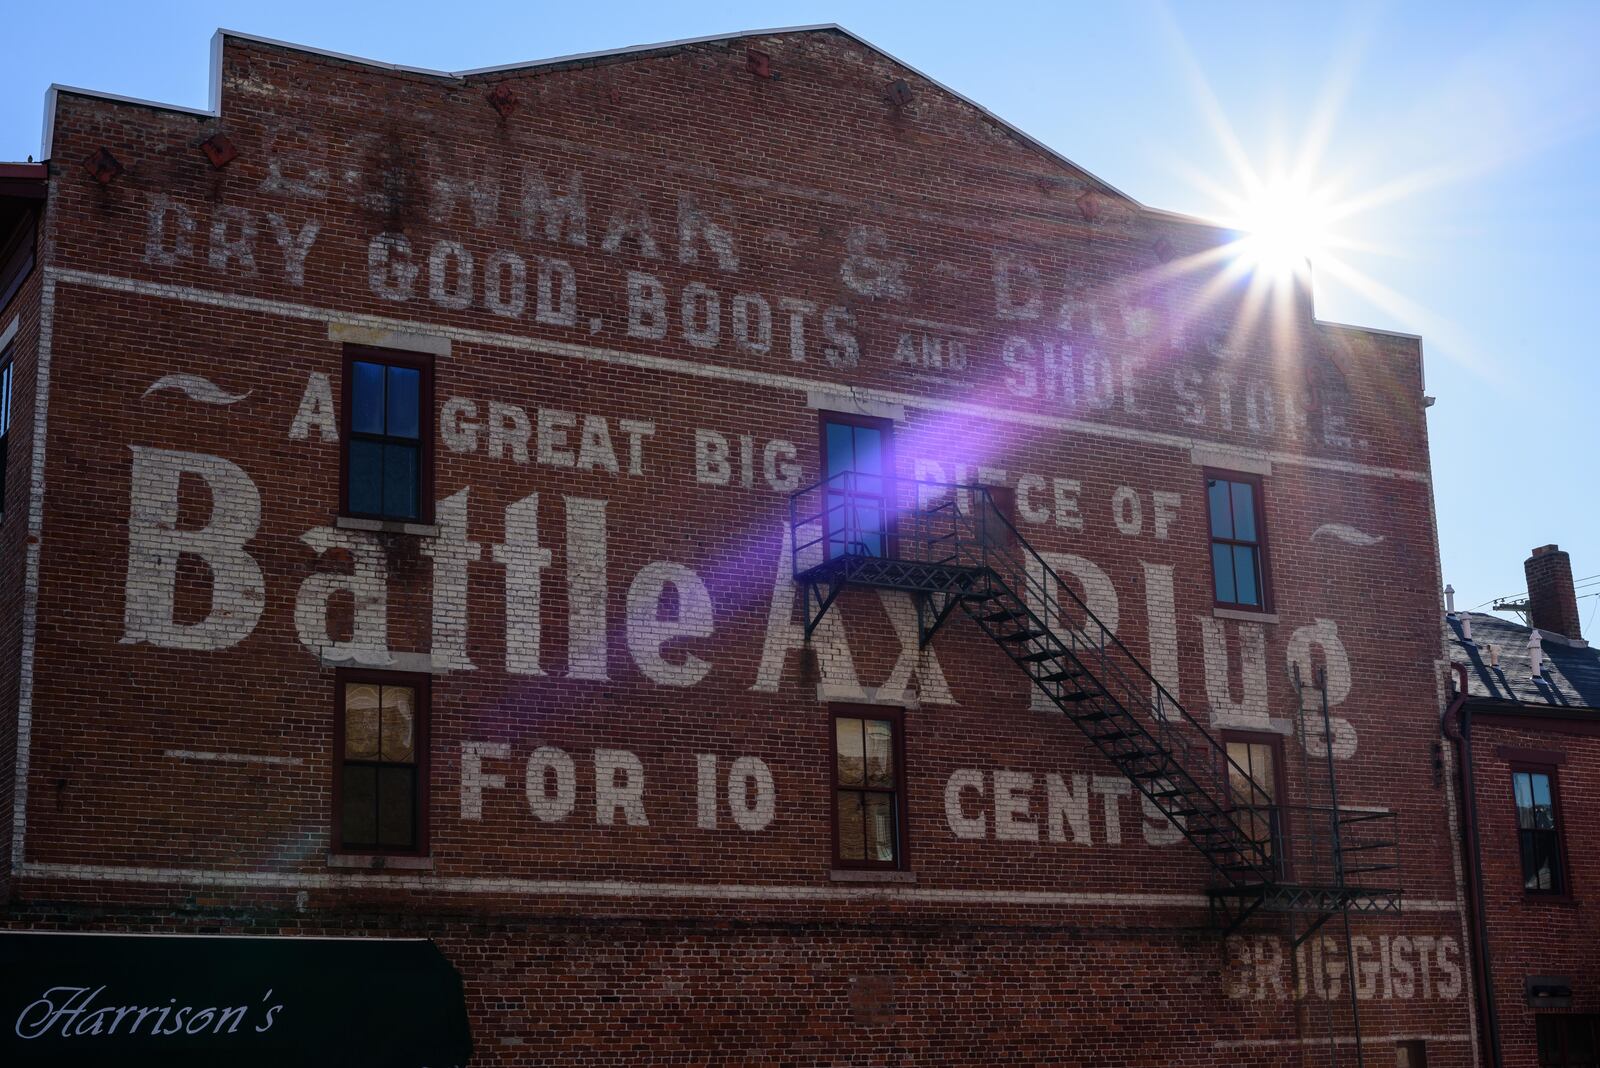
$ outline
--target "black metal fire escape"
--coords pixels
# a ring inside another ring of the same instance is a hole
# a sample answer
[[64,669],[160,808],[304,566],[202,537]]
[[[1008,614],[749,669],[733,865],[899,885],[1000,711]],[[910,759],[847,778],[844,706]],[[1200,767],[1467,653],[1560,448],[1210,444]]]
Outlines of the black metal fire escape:
[[921,642],[926,644],[958,609],[976,623],[1079,730],[1200,851],[1215,875],[1208,889],[1214,921],[1226,937],[1257,912],[1298,913],[1306,922],[1293,937],[1296,946],[1334,916],[1357,912],[1399,912],[1402,897],[1392,813],[1341,810],[1334,792],[1327,806],[1259,805],[1254,799],[1271,796],[1228,753],[1226,748],[1170,694],[1021,536],[990,490],[846,472],[793,495],[790,512],[795,580],[803,587],[807,638],[845,587],[856,586],[904,590],[916,600]]

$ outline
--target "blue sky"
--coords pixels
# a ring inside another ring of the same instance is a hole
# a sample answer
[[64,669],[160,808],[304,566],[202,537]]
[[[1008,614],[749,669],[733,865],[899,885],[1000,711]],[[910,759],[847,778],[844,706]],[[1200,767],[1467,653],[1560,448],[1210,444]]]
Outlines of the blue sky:
[[[1600,288],[1589,260],[1600,239],[1600,4],[1410,3],[1406,4],[1156,3],[774,3],[471,3],[442,10],[437,3],[169,2],[157,6],[98,1],[73,5],[21,4],[6,17],[12,46],[0,71],[0,160],[38,153],[44,91],[52,81],[189,106],[206,106],[210,34],[219,26],[391,62],[452,70],[754,28],[836,21],[983,105],[1147,205],[1214,217],[1226,212],[1217,191],[1242,192],[1238,158],[1264,174],[1318,143],[1312,172],[1358,209],[1339,222],[1341,271],[1317,267],[1317,312],[1323,318],[1424,335],[1435,481],[1445,574],[1466,607],[1524,590],[1521,563],[1533,546],[1556,541],[1571,553],[1577,577],[1600,575],[1600,480],[1594,473],[1600,354],[1590,320],[1600,308]],[[1599,582],[1579,604],[1590,638],[1600,638]]]

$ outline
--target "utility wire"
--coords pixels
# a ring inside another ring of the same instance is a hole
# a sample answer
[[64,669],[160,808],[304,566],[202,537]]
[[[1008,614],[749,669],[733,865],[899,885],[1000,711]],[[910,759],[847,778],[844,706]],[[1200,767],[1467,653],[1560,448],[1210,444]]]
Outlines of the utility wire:
[[[1527,597],[1527,590],[1515,594],[1493,597],[1479,604],[1476,608],[1482,608],[1494,603]],[[1592,586],[1600,585],[1600,574],[1574,580],[1574,590],[1586,589]]]

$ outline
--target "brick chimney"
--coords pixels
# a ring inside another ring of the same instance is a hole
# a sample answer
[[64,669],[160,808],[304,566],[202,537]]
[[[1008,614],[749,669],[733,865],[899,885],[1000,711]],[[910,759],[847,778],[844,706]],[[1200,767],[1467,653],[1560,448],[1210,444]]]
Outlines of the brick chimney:
[[1576,640],[1581,639],[1580,622],[1569,555],[1553,544],[1532,549],[1532,554],[1524,563],[1528,593],[1529,615],[1532,626]]

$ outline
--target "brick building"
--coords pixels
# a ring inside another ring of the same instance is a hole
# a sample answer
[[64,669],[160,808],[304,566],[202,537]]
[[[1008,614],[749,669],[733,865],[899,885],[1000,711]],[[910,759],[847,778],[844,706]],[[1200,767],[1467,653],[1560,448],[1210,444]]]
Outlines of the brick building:
[[1524,626],[1481,612],[1450,612],[1445,629],[1458,681],[1444,724],[1462,759],[1461,828],[1471,890],[1478,989],[1493,992],[1485,1015],[1496,1064],[1512,1068],[1600,1063],[1600,925],[1591,906],[1596,856],[1600,856],[1600,655],[1583,638],[1571,565],[1566,553],[1551,545],[1535,549],[1525,563],[1528,586]]
[[[1437,731],[1445,696],[1419,341],[1315,320],[1304,285],[1271,289],[1235,261],[1226,231],[1145,207],[853,34],[830,27],[719,38],[460,74],[413,70],[220,32],[210,111],[53,88],[43,165],[6,170],[7,224],[38,218],[34,258],[0,315],[11,400],[0,565],[4,595],[4,846],[9,1055],[226,1057],[244,1064],[337,996],[399,973],[366,953],[377,937],[430,940],[462,983],[394,987],[341,1041],[466,1006],[475,1064],[677,1063],[1478,1064],[1458,842]],[[172,961],[206,976],[235,953],[238,973],[288,976],[213,998],[173,985]],[[121,932],[126,938],[55,941],[20,931]]]

